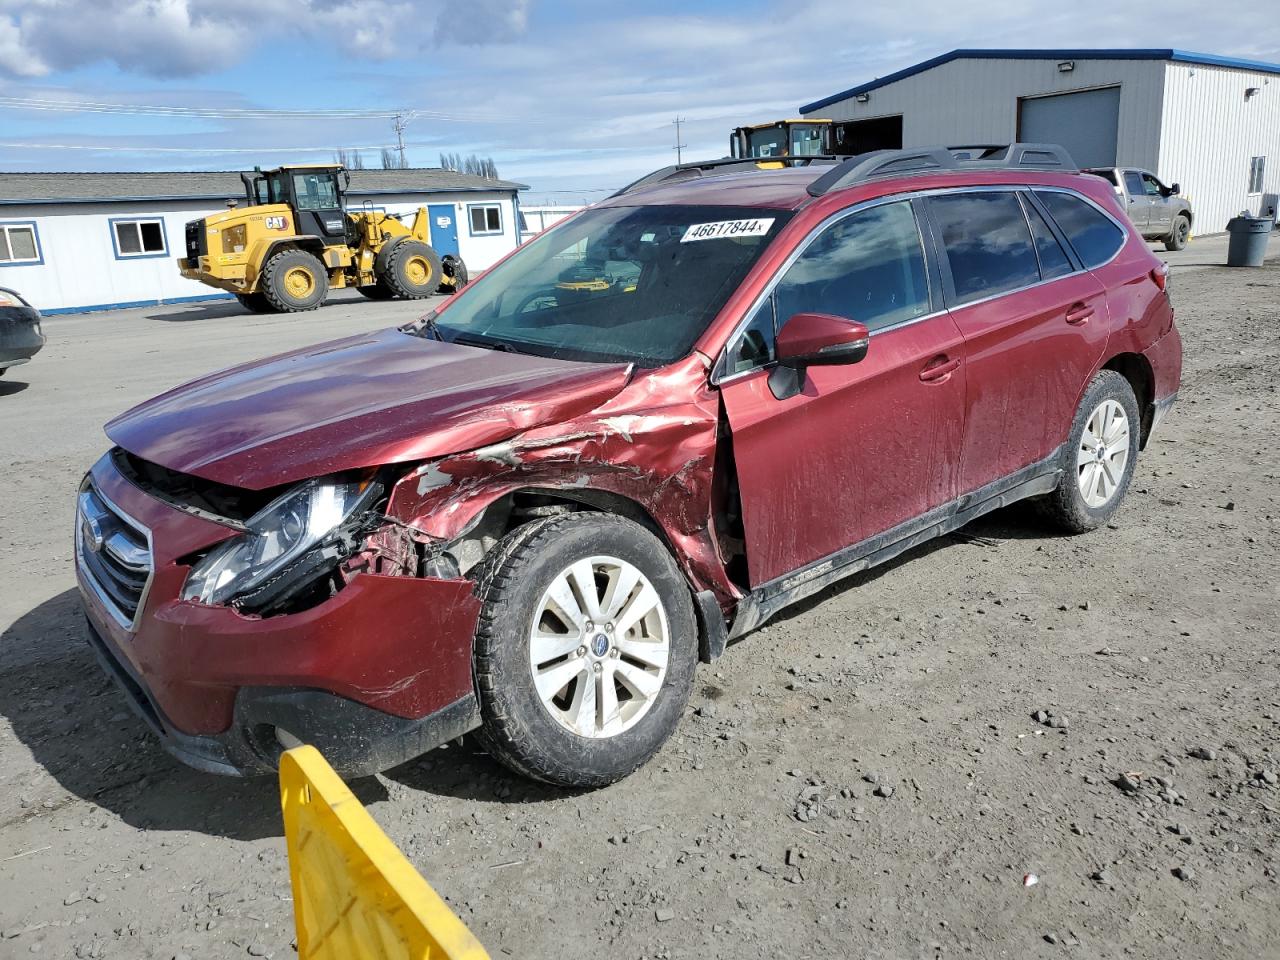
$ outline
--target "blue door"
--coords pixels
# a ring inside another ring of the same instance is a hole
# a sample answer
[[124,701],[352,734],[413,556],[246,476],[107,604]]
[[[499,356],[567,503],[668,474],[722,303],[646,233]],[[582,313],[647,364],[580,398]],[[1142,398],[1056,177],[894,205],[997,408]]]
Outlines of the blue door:
[[459,256],[458,229],[454,204],[435,204],[428,207],[430,226],[430,244],[441,257],[448,255]]

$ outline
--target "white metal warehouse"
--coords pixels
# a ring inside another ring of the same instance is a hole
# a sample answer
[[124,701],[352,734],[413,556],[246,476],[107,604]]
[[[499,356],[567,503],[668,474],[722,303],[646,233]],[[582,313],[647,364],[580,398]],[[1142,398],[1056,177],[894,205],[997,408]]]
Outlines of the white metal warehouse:
[[[245,204],[244,187],[237,172],[0,173],[0,286],[15,289],[46,315],[231,297],[226,293],[180,276],[176,261],[183,256],[185,222],[225,210],[230,199]],[[442,254],[459,254],[471,275],[488,267],[519,244],[518,192],[525,185],[433,168],[391,170],[353,170],[347,195],[349,210],[369,206],[394,214],[413,214],[421,205],[429,209],[432,245]]]
[[1169,49],[1024,50],[957,50],[801,106],[803,116],[834,120],[846,153],[897,147],[1043,141],[1064,144],[1080,166],[1131,166],[1149,169],[1167,184],[1178,183],[1192,205],[1197,233],[1219,232],[1240,211],[1274,217],[1280,188],[1280,65]]

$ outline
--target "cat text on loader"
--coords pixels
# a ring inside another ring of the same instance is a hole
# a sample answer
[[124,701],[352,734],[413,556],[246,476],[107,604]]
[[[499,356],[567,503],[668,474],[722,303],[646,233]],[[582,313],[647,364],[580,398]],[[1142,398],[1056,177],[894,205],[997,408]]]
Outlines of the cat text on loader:
[[459,257],[448,256],[443,261],[431,246],[428,210],[419,208],[410,225],[369,205],[348,211],[345,195],[350,175],[341,165],[288,166],[243,175],[248,205],[186,224],[186,258],[179,261],[181,275],[233,293],[244,306],[256,312],[298,312],[320,307],[331,288],[354,287],[370,299],[418,299],[459,288],[466,283],[466,269]]

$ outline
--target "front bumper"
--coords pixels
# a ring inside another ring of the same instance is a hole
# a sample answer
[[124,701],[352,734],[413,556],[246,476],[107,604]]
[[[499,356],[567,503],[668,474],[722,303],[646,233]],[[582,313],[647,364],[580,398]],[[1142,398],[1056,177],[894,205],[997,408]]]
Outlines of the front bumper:
[[189,568],[179,559],[227,538],[233,531],[157,500],[126,481],[106,456],[91,471],[92,486],[148,533],[153,568],[135,618],[119,617],[78,560],[77,575],[94,649],[171,753],[200,769],[239,774],[271,770],[279,751],[274,728],[319,747],[336,768],[348,775],[381,769],[421,753],[474,727],[477,719],[471,669],[472,647],[479,606],[469,581],[360,574],[330,599],[308,610],[264,619],[178,599]]
[[89,619],[86,624],[88,641],[104,670],[117,682],[134,712],[148,725],[168,753],[197,770],[231,776],[269,775],[274,772],[284,747],[279,732],[296,741],[315,746],[342,776],[356,777],[384,770],[420,755],[479,726],[479,707],[474,691],[420,719],[401,718],[325,691],[283,687],[241,687],[236,695],[232,725],[219,734],[192,735],[179,730],[166,719],[147,687],[119,651],[115,650]]

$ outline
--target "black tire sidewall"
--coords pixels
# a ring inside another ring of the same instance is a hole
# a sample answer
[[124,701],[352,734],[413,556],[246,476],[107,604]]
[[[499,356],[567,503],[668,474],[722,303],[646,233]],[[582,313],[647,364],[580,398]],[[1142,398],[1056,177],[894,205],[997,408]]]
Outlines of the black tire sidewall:
[[[281,312],[297,312],[315,309],[324,302],[328,291],[328,276],[321,262],[313,255],[301,250],[294,249],[280,252],[272,256],[263,269],[261,292],[269,305],[275,310]],[[310,297],[302,301],[295,300],[289,295],[285,286],[285,275],[297,266],[309,269],[315,278],[315,285]]]
[[1184,249],[1186,245],[1186,240],[1180,235],[1180,228],[1183,223],[1186,223],[1189,229],[1190,224],[1188,219],[1182,214],[1176,216],[1170,233],[1165,242],[1166,249],[1172,251],[1176,251]]
[[[534,522],[539,529],[516,531],[521,543],[500,560],[493,586],[483,592],[484,608],[476,652],[485,740],[502,761],[520,773],[560,785],[579,787],[601,786],[626,776],[654,755],[677,727],[691,692],[697,661],[697,626],[686,582],[668,551],[654,535],[630,520],[603,514],[578,514]],[[632,562],[649,580],[662,599],[671,643],[666,676],[656,701],[634,726],[613,738],[584,738],[565,729],[552,717],[537,694],[529,661],[528,631],[541,597],[554,578],[575,561],[596,554]],[[500,544],[493,553],[505,553]]]
[[[1136,397],[1127,379],[1116,371],[1102,370],[1093,378],[1078,407],[1069,437],[1061,455],[1062,479],[1054,497],[1055,512],[1067,528],[1079,532],[1095,529],[1110,520],[1123,502],[1135,470],[1140,445],[1141,419]],[[1102,507],[1094,508],[1088,505],[1079,489],[1077,456],[1083,434],[1089,418],[1097,407],[1109,398],[1122,406],[1129,420],[1129,453],[1123,476],[1111,498]]]

